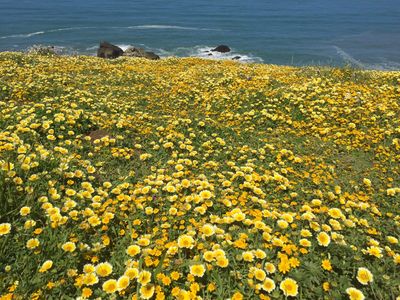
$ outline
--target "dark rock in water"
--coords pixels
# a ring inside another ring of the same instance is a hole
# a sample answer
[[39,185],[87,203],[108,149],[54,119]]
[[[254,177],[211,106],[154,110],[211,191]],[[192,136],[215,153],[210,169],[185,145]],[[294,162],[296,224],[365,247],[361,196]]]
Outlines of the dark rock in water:
[[124,51],[119,47],[104,41],[100,43],[100,46],[98,50],[97,51],[97,56],[102,58],[106,58],[110,59],[119,57],[119,56],[123,55]]
[[139,48],[131,46],[132,47],[129,47],[124,51],[123,56],[134,57],[141,57],[149,59],[156,60],[160,59],[160,57],[156,54],[152,52],[145,51],[143,48]]
[[210,53],[209,52],[208,56],[212,56],[214,54]]
[[28,49],[27,52],[29,54],[47,55],[51,56],[52,55],[58,55],[58,54],[55,47],[53,46],[35,45],[34,45]]
[[231,59],[233,60],[237,60],[241,59],[241,56],[236,56]]
[[220,45],[215,48],[210,51],[213,51],[222,53],[226,53],[231,51],[231,50],[228,46],[224,45]]
[[147,51],[145,57],[149,59],[156,60],[160,59],[160,57],[156,54],[153,52]]

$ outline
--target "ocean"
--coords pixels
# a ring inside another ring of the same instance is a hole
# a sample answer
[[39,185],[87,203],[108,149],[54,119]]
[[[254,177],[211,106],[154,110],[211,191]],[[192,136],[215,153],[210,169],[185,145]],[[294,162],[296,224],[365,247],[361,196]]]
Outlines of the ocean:
[[[242,62],[258,62],[285,65],[350,65],[367,69],[400,70],[400,0],[272,0],[200,0],[194,1],[172,0],[125,1],[121,0],[65,0],[0,0],[0,51],[19,51],[28,49],[32,45],[54,45],[61,53],[94,55],[100,41],[105,40],[125,48],[132,45],[153,51],[162,57],[175,56],[183,57],[190,56],[223,59],[230,59],[239,55]],[[209,56],[205,51],[220,44],[226,44],[232,48],[232,53]]]

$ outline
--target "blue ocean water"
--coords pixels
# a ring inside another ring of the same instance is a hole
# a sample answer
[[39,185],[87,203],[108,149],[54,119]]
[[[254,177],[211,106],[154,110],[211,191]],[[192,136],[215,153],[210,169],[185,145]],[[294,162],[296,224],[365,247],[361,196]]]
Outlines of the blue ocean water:
[[179,0],[106,0],[0,0],[0,51],[24,50],[35,44],[53,45],[67,53],[95,54],[99,41],[105,40],[123,47],[134,45],[151,50],[162,56],[194,56],[209,57],[204,51],[221,44],[227,44],[233,49],[232,53],[215,56],[219,58],[230,58],[239,55],[242,61],[252,61],[276,64],[307,65],[337,65],[350,64],[363,68],[386,69],[400,69],[400,0],[394,0],[220,0],[216,1],[206,0],[189,1]]

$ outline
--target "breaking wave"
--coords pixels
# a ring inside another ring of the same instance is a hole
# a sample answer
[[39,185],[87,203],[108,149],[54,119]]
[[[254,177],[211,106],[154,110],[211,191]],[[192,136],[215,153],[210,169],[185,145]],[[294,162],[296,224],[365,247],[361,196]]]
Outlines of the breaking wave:
[[227,53],[223,53],[211,51],[214,47],[201,45],[199,45],[192,47],[179,47],[171,50],[159,49],[155,49],[155,52],[162,57],[169,57],[173,56],[180,57],[196,57],[209,59],[224,60],[235,60],[243,62],[255,62],[262,63],[263,59],[249,53],[241,53],[233,49]]

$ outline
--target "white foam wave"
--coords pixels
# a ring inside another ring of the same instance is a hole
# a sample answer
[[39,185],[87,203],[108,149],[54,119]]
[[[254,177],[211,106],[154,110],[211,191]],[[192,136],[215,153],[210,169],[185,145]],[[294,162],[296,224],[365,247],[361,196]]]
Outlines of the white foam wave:
[[166,29],[185,30],[194,30],[194,31],[198,30],[215,31],[220,31],[217,29],[203,28],[193,27],[189,27],[173,25],[162,25],[154,24],[150,24],[148,25],[141,25],[129,26],[126,28],[133,29]]
[[367,66],[360,61],[351,56],[350,54],[344,51],[344,50],[337,46],[333,46],[337,52],[342,58],[344,61],[352,64],[361,68],[367,68]]
[[125,44],[118,44],[115,46],[117,46],[123,50],[124,51],[126,51],[130,46],[131,48],[131,45]]
[[45,33],[45,31],[37,31],[39,32],[34,32],[26,34],[17,34],[13,35],[5,36],[0,37],[0,39],[15,38],[25,38],[37,35],[40,35]]
[[96,27],[68,27],[64,28],[54,29],[46,31],[44,32],[48,33],[53,32],[65,31],[69,31],[85,29],[89,29],[98,28]]
[[24,34],[17,34],[5,36],[0,37],[0,39],[15,38],[28,38],[33,36],[56,32],[63,31],[67,31],[84,29],[97,28],[95,27],[67,27],[67,28],[49,29],[51,30],[40,31]]
[[207,46],[201,45],[191,47],[179,47],[174,49],[170,51],[163,49],[157,49],[154,51],[162,57],[169,57],[173,56],[184,57],[196,57],[208,59],[221,60],[235,60],[243,62],[255,62],[262,63],[263,59],[248,53],[244,54],[236,51],[235,49],[231,49],[231,51],[227,53],[223,53],[211,51],[214,47]]
[[386,58],[382,57],[380,59],[381,62],[377,63],[369,63],[371,64],[364,63],[359,60],[356,59],[339,47],[337,46],[333,46],[344,61],[349,63],[355,66],[357,66],[363,69],[370,70],[392,71],[400,70],[400,63],[398,62],[387,60]]

